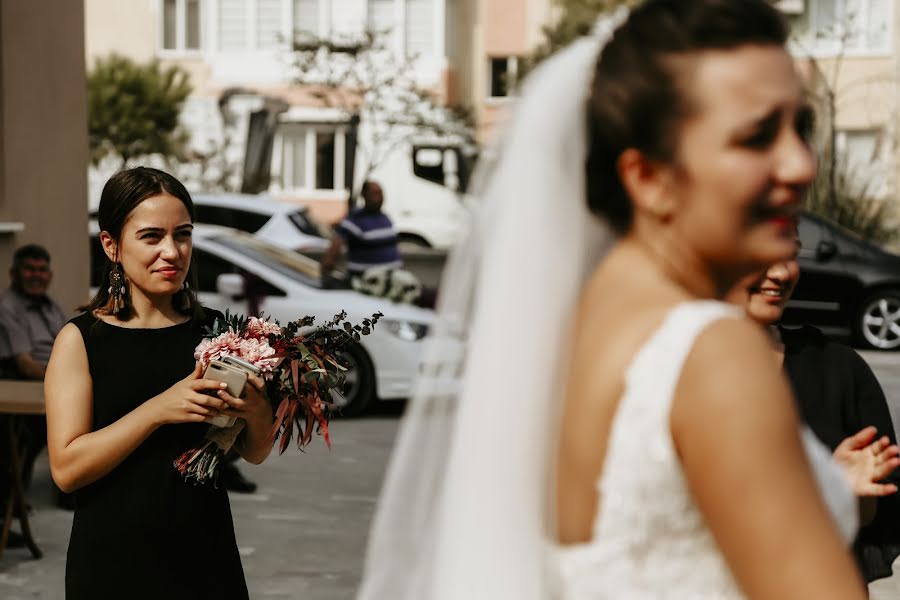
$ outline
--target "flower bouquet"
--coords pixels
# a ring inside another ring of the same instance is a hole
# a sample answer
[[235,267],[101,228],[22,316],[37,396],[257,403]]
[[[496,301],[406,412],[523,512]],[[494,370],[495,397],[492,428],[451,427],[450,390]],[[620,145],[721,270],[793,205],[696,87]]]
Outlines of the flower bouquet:
[[[346,312],[342,311],[324,324],[316,326],[314,318],[307,316],[292,322],[283,327],[267,318],[246,317],[225,313],[225,319],[216,319],[195,351],[195,357],[205,369],[210,362],[228,357],[235,357],[253,366],[265,379],[265,393],[271,404],[275,416],[270,438],[271,444],[280,439],[279,452],[283,453],[296,433],[297,446],[301,449],[311,441],[314,431],[323,436],[326,445],[330,448],[328,421],[334,406],[332,395],[343,387],[347,367],[339,353],[369,333],[382,315],[377,312],[357,325],[346,321]],[[245,423],[241,418],[223,427],[211,426],[201,444],[187,451],[174,461],[174,466],[186,479],[201,483],[217,479],[221,458],[233,446]]]

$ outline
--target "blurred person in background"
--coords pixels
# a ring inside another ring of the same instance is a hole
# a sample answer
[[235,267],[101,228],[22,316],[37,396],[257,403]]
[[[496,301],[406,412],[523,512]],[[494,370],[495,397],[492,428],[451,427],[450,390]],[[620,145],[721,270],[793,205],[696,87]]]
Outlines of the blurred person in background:
[[[4,378],[18,379],[43,380],[55,338],[68,319],[68,315],[48,293],[53,277],[50,254],[44,247],[36,244],[27,244],[15,250],[9,272],[10,286],[0,297],[0,329],[4,334],[2,369]],[[45,415],[17,417],[24,450],[22,476],[26,488],[30,485],[35,461],[46,445],[47,432]],[[0,498],[5,500],[8,494],[8,476],[5,469],[0,469]],[[57,489],[55,493],[57,505],[71,510],[72,498]],[[5,427],[0,433],[0,447],[7,448],[6,431]]]
[[364,206],[351,212],[338,225],[330,246],[322,260],[323,273],[327,273],[334,269],[338,257],[346,251],[346,268],[350,278],[362,276],[367,270],[374,268],[399,269],[403,266],[399,251],[398,236],[391,220],[382,210],[384,194],[380,184],[374,181],[368,180],[362,184],[360,194],[364,202]]
[[788,260],[776,263],[760,274],[751,275],[737,286],[729,299],[746,310],[746,315],[767,329],[776,363],[788,376],[801,417],[820,440],[832,449],[835,459],[850,470],[855,492],[859,496],[862,526],[853,545],[854,555],[867,582],[892,576],[892,562],[900,555],[900,500],[897,496],[900,474],[896,469],[900,462],[896,457],[896,434],[883,390],[869,366],[852,348],[828,339],[820,330],[810,325],[797,328],[785,328],[778,324],[801,275],[796,255]]

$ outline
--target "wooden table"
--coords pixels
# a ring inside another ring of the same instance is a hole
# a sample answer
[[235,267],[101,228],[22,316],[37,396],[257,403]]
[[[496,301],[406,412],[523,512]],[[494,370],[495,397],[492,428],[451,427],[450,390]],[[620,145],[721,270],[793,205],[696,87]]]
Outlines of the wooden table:
[[22,535],[34,558],[42,558],[42,553],[34,541],[28,521],[22,474],[24,455],[21,454],[21,447],[18,435],[18,417],[25,415],[41,415],[45,413],[42,381],[0,380],[0,421],[6,421],[0,424],[7,428],[10,446],[11,480],[2,529],[0,533],[0,558],[5,548],[9,535],[12,519],[17,516],[21,525]]

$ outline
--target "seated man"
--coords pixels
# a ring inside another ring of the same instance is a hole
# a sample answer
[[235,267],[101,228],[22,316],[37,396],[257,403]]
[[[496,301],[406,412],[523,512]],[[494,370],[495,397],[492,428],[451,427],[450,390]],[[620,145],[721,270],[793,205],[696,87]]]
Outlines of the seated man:
[[[4,378],[43,380],[55,337],[68,320],[67,314],[47,293],[53,275],[50,265],[50,254],[42,246],[31,244],[17,249],[14,254],[10,274],[11,284],[9,289],[0,296],[0,326],[5,334],[5,346],[3,354]],[[34,461],[46,444],[46,421],[43,415],[23,418],[25,453],[22,479],[27,487],[30,482]],[[5,498],[8,492],[9,481],[1,481],[0,486],[0,497]],[[60,505],[69,506],[69,498],[60,496]],[[9,444],[4,435],[0,443]]]

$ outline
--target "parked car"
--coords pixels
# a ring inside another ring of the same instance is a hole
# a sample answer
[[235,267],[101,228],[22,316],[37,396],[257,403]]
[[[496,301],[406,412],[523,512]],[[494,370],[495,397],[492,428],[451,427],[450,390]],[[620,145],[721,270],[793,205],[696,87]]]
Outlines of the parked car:
[[[199,298],[204,305],[223,311],[250,314],[249,302],[253,300],[260,312],[285,323],[306,315],[315,316],[319,322],[325,322],[343,309],[350,321],[357,322],[379,311],[384,315],[370,334],[349,349],[346,356],[351,365],[343,395],[338,401],[342,414],[348,416],[361,414],[375,400],[403,399],[410,395],[425,337],[435,317],[432,311],[409,305],[398,304],[364,295],[349,289],[326,289],[321,280],[319,263],[301,254],[276,246],[246,232],[215,226],[197,225],[194,230],[193,251],[199,279]],[[91,286],[95,291],[98,286],[107,262],[98,238],[99,228],[93,219],[90,224]]]
[[[279,246],[297,251],[323,251],[329,246],[332,234],[330,228],[315,220],[305,207],[287,202],[277,200],[265,195],[229,194],[198,194],[192,195],[195,211],[195,221],[199,223],[229,227],[253,234]],[[98,214],[94,210],[89,216],[94,220]]]
[[864,347],[886,350],[900,350],[900,256],[891,253],[834,223],[817,216],[804,213],[799,220],[801,278],[784,314],[784,321],[788,325],[806,322],[819,326],[828,334],[849,337],[856,343]]

